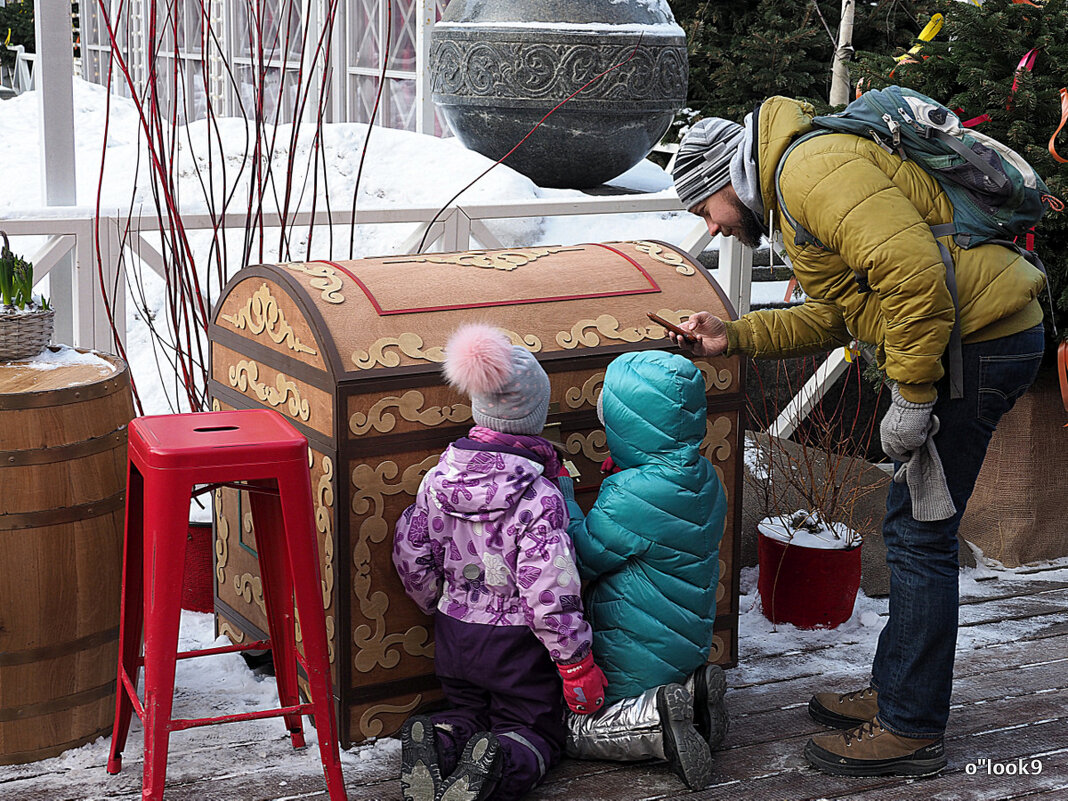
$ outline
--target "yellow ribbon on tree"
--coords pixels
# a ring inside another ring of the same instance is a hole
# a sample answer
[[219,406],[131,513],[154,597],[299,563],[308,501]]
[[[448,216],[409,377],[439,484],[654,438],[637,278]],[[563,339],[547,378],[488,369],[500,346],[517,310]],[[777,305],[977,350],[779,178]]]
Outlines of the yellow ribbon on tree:
[[[942,27],[945,19],[941,13],[935,13],[919,34],[917,38],[922,42],[930,42]],[[918,43],[914,46],[906,53],[894,59],[900,63],[909,59],[921,51],[923,45]]]

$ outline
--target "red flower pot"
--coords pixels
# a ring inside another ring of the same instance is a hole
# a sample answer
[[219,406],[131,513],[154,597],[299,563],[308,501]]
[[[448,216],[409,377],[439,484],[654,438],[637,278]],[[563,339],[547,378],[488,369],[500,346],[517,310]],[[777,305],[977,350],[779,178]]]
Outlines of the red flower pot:
[[803,629],[834,628],[849,619],[853,610],[861,576],[861,545],[846,549],[820,549],[786,543],[768,536],[758,530],[758,588],[764,614],[772,623],[788,623]]

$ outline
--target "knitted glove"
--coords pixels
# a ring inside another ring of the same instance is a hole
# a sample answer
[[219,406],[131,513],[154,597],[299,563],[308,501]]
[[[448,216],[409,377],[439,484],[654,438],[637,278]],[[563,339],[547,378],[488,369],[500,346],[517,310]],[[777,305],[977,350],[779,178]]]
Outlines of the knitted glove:
[[911,502],[913,516],[916,520],[925,522],[943,520],[951,517],[957,512],[949,491],[943,467],[933,439],[940,425],[937,416],[931,415],[932,424],[930,435],[925,444],[914,452],[908,462],[902,464],[894,477],[895,483],[902,483],[907,480]]
[[882,446],[885,453],[897,462],[907,462],[911,454],[921,448],[928,438],[932,410],[935,405],[934,401],[923,403],[910,402],[901,395],[898,387],[895,383],[892,388],[892,402],[881,423],[880,430]]
[[568,664],[556,664],[563,682],[565,700],[571,711],[577,714],[589,714],[600,709],[604,703],[604,692],[607,682],[602,671],[595,662],[591,651],[579,662]]

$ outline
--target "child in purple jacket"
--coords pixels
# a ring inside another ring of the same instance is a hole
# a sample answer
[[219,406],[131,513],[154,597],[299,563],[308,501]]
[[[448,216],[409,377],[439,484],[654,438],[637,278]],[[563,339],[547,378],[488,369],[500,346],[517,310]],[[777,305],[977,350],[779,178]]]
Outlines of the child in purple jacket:
[[560,760],[566,738],[564,700],[574,712],[589,713],[603,706],[605,681],[591,653],[592,633],[584,616],[564,501],[555,481],[562,467],[553,445],[539,436],[546,422],[550,391],[548,376],[534,357],[488,325],[470,324],[460,328],[447,343],[444,371],[449,383],[470,396],[475,424],[467,436],[452,443],[422,481],[415,503],[405,511],[396,525],[393,560],[408,595],[435,621],[435,669],[451,709],[434,715],[410,717],[402,730],[402,788],[405,801],[517,801]]

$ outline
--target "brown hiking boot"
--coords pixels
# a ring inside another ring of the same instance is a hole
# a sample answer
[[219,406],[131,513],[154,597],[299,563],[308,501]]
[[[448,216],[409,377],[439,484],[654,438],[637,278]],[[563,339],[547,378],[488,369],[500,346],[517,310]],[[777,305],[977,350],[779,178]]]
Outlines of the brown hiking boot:
[[835,775],[868,777],[887,775],[910,776],[928,776],[940,772],[947,764],[942,738],[928,739],[908,738],[897,735],[882,727],[876,718],[852,730],[815,736],[805,745],[804,754],[810,764],[825,773]]
[[809,703],[808,708],[811,717],[820,724],[837,729],[851,729],[873,719],[878,714],[877,691],[870,686],[862,690],[841,694],[827,692],[814,694]]

